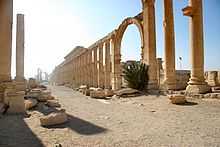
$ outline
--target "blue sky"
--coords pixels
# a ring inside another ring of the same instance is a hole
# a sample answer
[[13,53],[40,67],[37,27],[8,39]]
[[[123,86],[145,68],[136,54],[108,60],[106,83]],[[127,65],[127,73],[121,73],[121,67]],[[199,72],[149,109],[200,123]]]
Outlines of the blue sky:
[[[119,26],[122,21],[127,17],[134,16],[141,12],[142,8],[141,4],[141,0],[70,0],[14,0],[14,7],[15,9],[14,14],[19,13],[24,13],[26,21],[25,24],[26,31],[25,50],[25,74],[27,78],[35,75],[37,67],[41,67],[44,71],[51,72],[54,67],[63,61],[63,57],[75,47],[73,46],[81,45],[87,47],[97,40],[101,38]],[[220,47],[218,43],[220,42],[220,0],[203,0],[204,4],[204,16],[205,62],[205,68],[208,70],[220,70]],[[180,56],[183,58],[182,69],[190,69],[189,49],[188,18],[182,15],[181,9],[187,5],[187,0],[174,0],[175,27],[176,43],[176,59]],[[137,28],[133,24],[127,28],[122,41],[122,60],[139,59],[140,57],[140,36]],[[163,20],[163,0],[156,0],[156,16],[157,38],[157,57],[163,57],[164,53],[163,30],[162,22]],[[176,69],[181,68],[177,59],[176,62]],[[15,45],[12,46],[15,53]],[[13,67],[15,64],[13,60]]]

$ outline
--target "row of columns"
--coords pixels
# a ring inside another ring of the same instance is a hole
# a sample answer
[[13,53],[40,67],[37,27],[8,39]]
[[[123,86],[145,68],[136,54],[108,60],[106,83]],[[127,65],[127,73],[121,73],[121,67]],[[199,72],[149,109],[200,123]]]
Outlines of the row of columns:
[[110,55],[110,40],[106,40],[106,41],[90,49],[88,49],[84,52],[74,58],[72,62],[73,66],[73,73],[72,71],[73,77],[73,81],[74,87],[77,87],[81,85],[87,85],[90,87],[97,87],[104,88],[108,89],[112,87],[110,81],[111,71],[110,66],[111,68]]
[[[4,82],[11,81],[11,66],[12,46],[12,36],[13,16],[13,0],[0,0],[0,82]],[[16,75],[15,80],[18,82],[23,82],[24,80],[24,15],[22,14],[17,14],[17,18],[16,37]]]
[[[183,9],[184,16],[189,16],[190,32],[190,39],[191,61],[192,65],[191,76],[189,83],[189,85],[186,90],[190,93],[204,93],[210,90],[205,82],[204,75],[204,60],[203,23],[202,4],[202,0],[189,0],[189,6]],[[155,9],[154,5],[156,0],[142,0],[143,6],[143,17],[144,39],[144,57],[143,61],[149,65],[149,84],[150,88],[156,88],[157,83],[156,72],[156,48],[155,15]],[[167,85],[167,89],[176,89],[176,84],[175,61],[175,41],[174,28],[173,5],[173,0],[164,0],[164,20],[163,27],[164,25],[165,51],[165,79],[164,83]]]

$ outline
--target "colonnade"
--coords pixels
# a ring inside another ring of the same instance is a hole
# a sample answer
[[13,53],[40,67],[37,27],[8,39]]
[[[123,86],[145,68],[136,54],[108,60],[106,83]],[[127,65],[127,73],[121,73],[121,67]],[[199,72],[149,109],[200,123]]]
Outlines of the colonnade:
[[[132,18],[128,18],[115,30],[109,35],[98,41],[88,48],[86,52],[76,57],[72,63],[73,67],[74,83],[79,86],[83,84],[94,87],[120,89],[122,84],[121,55],[121,41],[124,33],[128,25],[135,24],[138,28],[141,35],[141,50],[142,62],[146,63],[149,67],[148,77],[149,77],[148,89],[158,89],[159,87],[158,82],[156,50],[155,4],[155,0],[142,0],[143,12]],[[202,0],[188,0],[190,5],[183,9],[184,15],[189,16],[190,32],[190,48],[192,65],[191,76],[187,90],[188,92],[203,93],[208,92],[209,88],[204,79],[204,63],[203,30]],[[163,84],[166,85],[167,89],[175,90],[177,86],[176,85],[175,53],[175,32],[174,27],[173,4],[173,0],[164,0],[163,8],[164,14],[163,21],[165,54],[164,58],[165,64],[165,76]]]
[[[82,52],[78,53],[74,52],[74,50],[68,55],[70,56],[74,56],[69,62],[72,66],[73,67],[68,69],[71,71],[72,78],[70,75],[66,77],[65,77],[62,69],[66,66],[65,61],[66,63],[68,59],[66,60],[56,68],[53,72],[51,76],[51,80],[49,80],[53,83],[64,84],[70,84],[74,87],[78,87],[81,85],[86,85],[90,87],[97,87],[109,89],[112,87],[111,78],[111,71],[112,73],[111,67],[111,63],[110,58],[111,60],[110,45],[110,36],[109,34],[108,38],[105,38],[97,42],[87,49],[86,49],[82,47],[78,49],[84,50]],[[65,80],[63,79],[69,79],[67,80],[63,81]]]

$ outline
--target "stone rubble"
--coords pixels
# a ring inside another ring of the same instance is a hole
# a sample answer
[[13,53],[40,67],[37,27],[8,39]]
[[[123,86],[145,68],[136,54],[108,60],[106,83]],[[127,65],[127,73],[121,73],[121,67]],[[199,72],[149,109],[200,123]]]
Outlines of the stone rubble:
[[174,94],[172,95],[168,95],[168,97],[171,101],[172,104],[185,104],[187,102],[185,96],[183,95],[178,94]]
[[44,116],[43,115],[40,119],[40,122],[41,126],[46,126],[57,125],[62,124],[68,121],[68,118],[66,112],[65,114],[65,110],[61,110],[61,111],[51,113],[51,114]]

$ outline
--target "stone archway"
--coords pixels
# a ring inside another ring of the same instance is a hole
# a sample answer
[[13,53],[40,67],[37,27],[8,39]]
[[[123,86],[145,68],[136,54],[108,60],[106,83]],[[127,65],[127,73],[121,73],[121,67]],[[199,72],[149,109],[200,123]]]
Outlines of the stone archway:
[[121,44],[123,36],[126,30],[129,25],[134,24],[136,25],[139,31],[141,39],[141,60],[143,60],[144,39],[142,20],[142,13],[140,13],[140,14],[134,17],[130,17],[124,20],[122,23],[116,31],[113,41],[113,45],[114,45],[112,52],[112,87],[114,90],[117,89],[121,89],[122,83],[122,79],[121,74],[122,76],[121,63]]
[[117,50],[118,49],[120,53],[121,47],[121,45],[124,34],[129,25],[133,25],[132,24],[136,25],[139,31],[141,40],[141,59],[143,59],[143,55],[144,41],[143,29],[142,20],[136,17],[140,16],[139,15],[135,17],[130,17],[124,20],[117,30],[116,36],[116,40],[115,45]]

